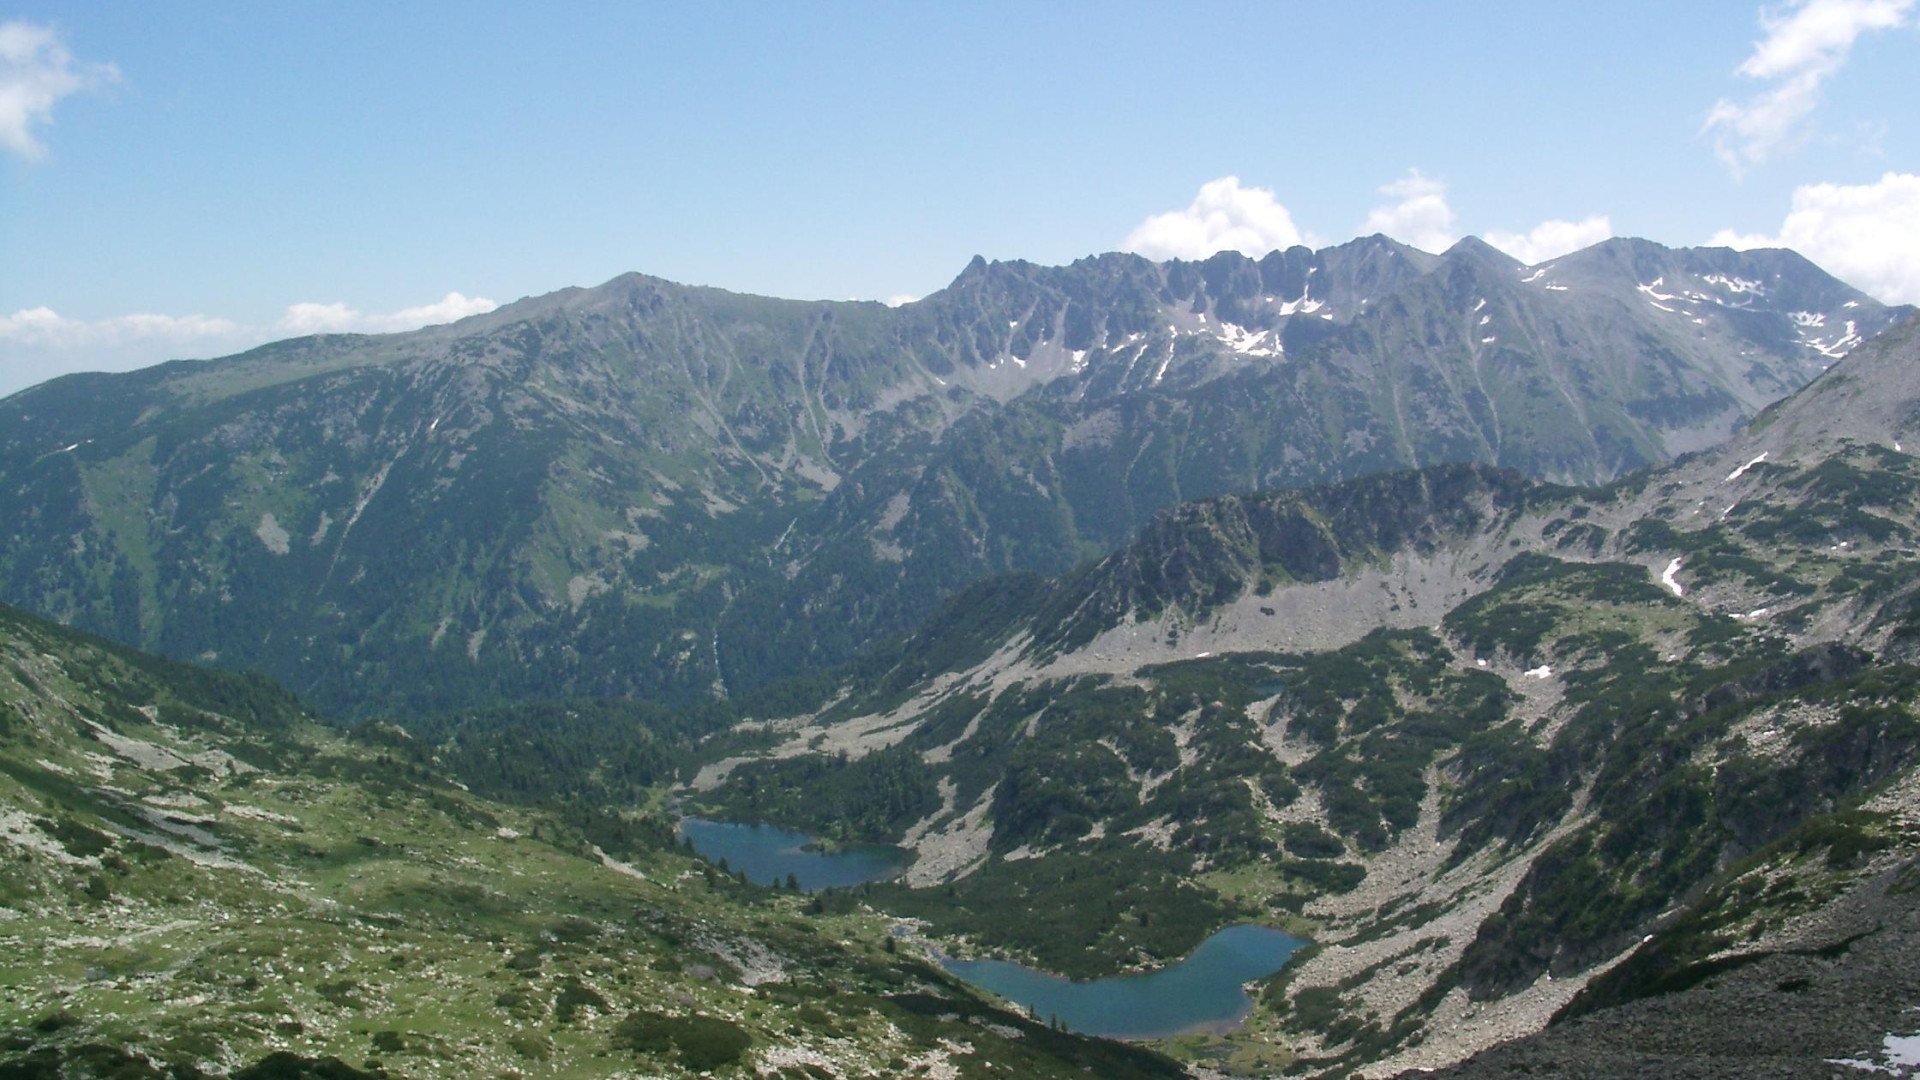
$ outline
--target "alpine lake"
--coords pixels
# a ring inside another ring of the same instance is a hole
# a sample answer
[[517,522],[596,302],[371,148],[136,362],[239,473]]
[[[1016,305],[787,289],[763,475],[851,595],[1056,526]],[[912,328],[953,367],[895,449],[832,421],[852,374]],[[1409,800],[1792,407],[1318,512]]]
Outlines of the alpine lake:
[[[1123,1039],[1154,1039],[1229,1026],[1241,1019],[1251,1006],[1243,984],[1278,972],[1305,941],[1261,924],[1240,924],[1213,933],[1182,961],[1155,971],[1080,982],[1003,960],[938,958],[945,970],[1022,1008],[1042,1021],[1055,1022],[1074,1032]],[[785,884],[790,874],[805,891],[850,886],[896,877],[912,863],[912,853],[886,845],[855,845],[826,850],[806,834],[766,824],[733,824],[688,817],[680,821],[679,832],[701,856],[764,885]]]

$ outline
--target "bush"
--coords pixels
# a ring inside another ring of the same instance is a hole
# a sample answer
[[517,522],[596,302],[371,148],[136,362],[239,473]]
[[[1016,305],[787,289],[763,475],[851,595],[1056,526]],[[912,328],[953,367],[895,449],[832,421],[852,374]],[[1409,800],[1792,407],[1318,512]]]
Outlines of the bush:
[[727,1020],[699,1015],[677,1017],[641,1010],[630,1014],[617,1025],[613,1034],[614,1046],[640,1053],[659,1055],[677,1052],[682,1063],[691,1071],[704,1072],[730,1065],[741,1059],[753,1043],[747,1030]]
[[1345,853],[1345,847],[1340,838],[1311,823],[1293,822],[1283,826],[1283,845],[1288,854],[1305,859],[1317,859],[1336,858]]

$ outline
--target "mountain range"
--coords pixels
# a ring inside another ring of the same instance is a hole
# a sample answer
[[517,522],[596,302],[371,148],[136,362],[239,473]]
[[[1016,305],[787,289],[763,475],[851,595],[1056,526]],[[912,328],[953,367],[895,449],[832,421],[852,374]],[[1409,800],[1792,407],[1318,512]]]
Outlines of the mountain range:
[[505,701],[633,695],[669,704],[711,700],[838,664],[904,631],[969,583],[1004,572],[1059,573],[1118,548],[1157,513],[1192,498],[1331,482],[1388,469],[1469,460],[1565,483],[1597,483],[1711,445],[1901,316],[1786,251],[1671,250],[1621,239],[1528,267],[1471,238],[1436,256],[1374,236],[1334,248],[1160,263],[1114,253],[1055,268],[974,260],[948,288],[907,306],[770,300],[629,275],[410,334],[297,338],[226,359],[56,380],[0,401],[0,595],[34,612],[169,656],[270,673],[332,715],[416,714]]

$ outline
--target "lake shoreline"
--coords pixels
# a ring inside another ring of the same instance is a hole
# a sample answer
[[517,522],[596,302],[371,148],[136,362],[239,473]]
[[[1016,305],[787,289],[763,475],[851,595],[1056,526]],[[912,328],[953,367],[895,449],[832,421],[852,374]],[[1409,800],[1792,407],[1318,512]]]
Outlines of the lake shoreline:
[[1045,1022],[1059,1021],[1068,1031],[1131,1042],[1153,1042],[1195,1034],[1225,1034],[1243,1026],[1255,1005],[1247,986],[1284,968],[1306,941],[1274,927],[1256,923],[1239,923],[1214,932],[1179,962],[1148,972],[1081,981],[1002,959],[957,960],[932,947],[929,954],[946,972]]
[[[958,958],[905,924],[897,924],[892,933],[917,945],[942,971],[1042,1022],[1055,1023],[1074,1033],[1140,1044],[1187,1036],[1225,1034],[1242,1028],[1255,1006],[1248,987],[1282,969],[1308,941],[1281,928],[1256,921],[1216,929],[1179,960],[1153,967],[1083,981],[1003,958]],[[685,815],[676,825],[676,833],[712,864],[766,886],[779,887],[792,881],[808,893],[900,877],[913,863],[912,851],[884,845],[826,845],[810,835],[768,823],[726,822]]]
[[768,887],[782,887],[792,880],[805,892],[851,887],[877,881],[894,880],[912,866],[913,852],[890,845],[823,842],[813,836],[772,823],[739,823],[683,815],[675,824],[675,834],[682,843],[690,843],[693,851],[715,867],[725,862],[728,873],[745,873],[750,881]]

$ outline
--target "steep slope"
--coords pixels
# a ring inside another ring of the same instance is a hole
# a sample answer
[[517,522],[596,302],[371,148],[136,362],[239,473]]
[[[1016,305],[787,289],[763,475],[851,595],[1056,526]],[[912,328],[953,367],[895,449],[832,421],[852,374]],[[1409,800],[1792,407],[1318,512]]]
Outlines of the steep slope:
[[1824,1076],[1857,1071],[1912,1075],[1920,1032],[1912,1002],[1920,998],[1920,909],[1912,901],[1920,880],[1920,822],[1915,773],[1911,772],[1848,813],[1818,819],[1738,865],[1676,917],[1672,925],[1573,1000],[1547,1029],[1488,1050],[1457,1066],[1431,1074],[1463,1079],[1547,1075],[1597,1079],[1646,1076],[1737,1078]]
[[204,671],[154,659],[0,608],[0,962],[0,1073],[15,1077],[241,1078],[507,1075],[821,1077],[931,1070],[934,1075],[1171,1078],[1180,1070],[1152,1052],[1070,1036],[983,1003],[932,965],[894,952],[887,924],[837,898],[829,904],[745,885],[679,853],[665,819],[628,813],[547,810],[490,803],[441,778],[428,750],[389,724],[352,739],[314,724],[296,700],[263,679]]
[[329,710],[363,713],[525,698],[636,693],[663,700],[703,699],[851,657],[866,643],[902,631],[967,582],[1010,569],[1053,573],[1121,544],[1156,511],[1197,496],[1323,482],[1394,467],[1473,459],[1556,480],[1594,481],[1707,444],[1896,316],[1787,252],[1671,251],[1617,240],[1532,269],[1472,241],[1433,257],[1376,237],[1332,249],[1160,264],[1113,254],[1057,268],[975,260],[948,289],[907,307],[767,300],[630,275],[408,335],[318,337],[280,343],[224,360],[54,381],[0,405],[0,596],[62,621],[180,657],[270,672]]
[[[1161,513],[1132,545],[1061,578],[982,584],[912,637],[854,670],[841,696],[814,713],[752,726],[780,734],[770,752],[711,762],[696,782],[708,811],[830,828],[856,821],[917,848],[922,860],[881,902],[981,946],[1079,976],[1179,955],[1213,927],[1241,918],[1302,919],[1321,949],[1272,982],[1256,1015],[1217,1055],[1285,1048],[1307,1069],[1375,1074],[1439,1065],[1541,1026],[1592,982],[1598,1000],[1629,1000],[1672,968],[1831,943],[1824,917],[1848,896],[1884,895],[1920,850],[1909,799],[1920,757],[1920,669],[1912,668],[1920,585],[1920,417],[1920,319],[1862,346],[1725,446],[1596,490],[1556,487],[1465,465],[1371,477],[1317,490],[1220,497]],[[941,804],[915,821],[808,797],[823,770],[850,769],[884,749],[895,790],[931,790]],[[1101,904],[1067,909],[1047,898],[1088,889]]]

